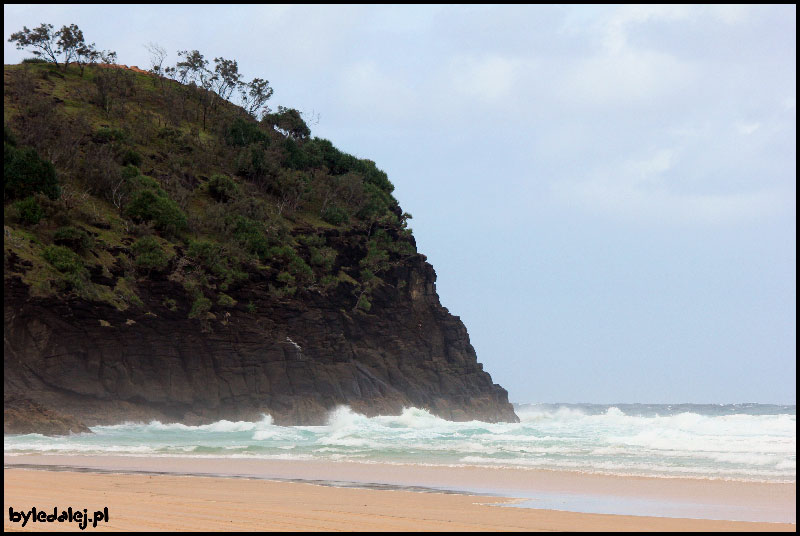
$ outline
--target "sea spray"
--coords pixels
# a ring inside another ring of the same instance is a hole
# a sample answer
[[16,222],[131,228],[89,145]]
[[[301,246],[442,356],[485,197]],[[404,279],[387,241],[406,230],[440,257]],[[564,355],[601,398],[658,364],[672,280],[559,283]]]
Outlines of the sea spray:
[[268,414],[256,422],[221,421],[195,426],[157,421],[92,427],[93,433],[54,437],[35,434],[4,436],[4,454],[93,454],[167,456],[250,457],[273,459],[308,459],[421,464],[497,466],[665,477],[715,478],[785,482],[796,482],[796,406],[740,405],[569,405],[540,404],[516,406],[521,423],[452,422],[436,417],[425,409],[407,408],[398,416],[365,417],[344,406],[332,410],[324,426],[276,426]]

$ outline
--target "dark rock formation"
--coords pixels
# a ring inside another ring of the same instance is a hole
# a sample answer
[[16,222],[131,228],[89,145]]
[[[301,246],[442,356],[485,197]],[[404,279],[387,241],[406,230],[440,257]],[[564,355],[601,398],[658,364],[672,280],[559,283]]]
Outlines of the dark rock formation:
[[43,407],[39,404],[28,399],[23,399],[7,396],[4,402],[4,433],[38,433],[48,435],[65,435],[71,433],[78,433],[90,431],[84,424],[74,418]]
[[[4,280],[4,380],[6,432],[81,430],[76,418],[87,425],[153,419],[193,424],[221,419],[253,420],[268,412],[278,424],[322,424],[328,411],[342,403],[366,415],[399,414],[404,407],[417,406],[449,420],[518,421],[505,391],[481,368],[463,323],[440,305],[435,289],[435,272],[420,254],[393,270],[394,285],[387,284],[373,292],[370,313],[353,310],[353,294],[342,284],[334,294],[307,293],[302,299],[280,300],[271,296],[266,284],[253,275],[246,285],[228,292],[239,302],[232,309],[217,308],[204,320],[186,318],[191,304],[183,287],[165,276],[144,278],[137,285],[144,307],[122,312],[109,305],[70,297],[33,298],[18,276]],[[49,418],[63,423],[43,430],[38,423]],[[31,407],[31,419],[24,419],[25,407]],[[166,307],[168,298],[178,306]]]

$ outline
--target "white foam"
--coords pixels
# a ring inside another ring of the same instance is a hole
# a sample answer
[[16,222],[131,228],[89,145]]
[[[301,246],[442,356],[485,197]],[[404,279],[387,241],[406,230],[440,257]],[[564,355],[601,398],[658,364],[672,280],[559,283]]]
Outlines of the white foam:
[[465,464],[665,476],[685,475],[696,477],[794,481],[796,476],[796,416],[788,414],[762,415],[737,414],[717,415],[693,411],[650,416],[632,415],[615,406],[589,412],[569,407],[527,408],[520,412],[521,423],[450,422],[442,419],[421,408],[405,408],[400,415],[368,418],[343,405],[330,412],[325,426],[276,426],[268,414],[257,422],[223,420],[210,424],[195,426],[155,421],[92,428],[94,433],[54,438],[40,435],[5,436],[5,454],[14,455],[29,452],[137,454],[158,456],[173,455],[255,457],[269,459],[348,459],[366,462],[396,463],[410,461],[436,465]]
[[261,420],[256,422],[246,421],[238,421],[234,422],[226,420],[221,420],[210,424],[193,426],[180,423],[161,423],[160,421],[154,420],[145,425],[139,423],[127,422],[119,425],[101,426],[97,426],[92,428],[93,433],[99,433],[119,431],[135,431],[140,430],[144,427],[145,430],[169,431],[195,431],[218,432],[232,432],[249,431],[271,426],[273,421],[271,415],[264,414]]

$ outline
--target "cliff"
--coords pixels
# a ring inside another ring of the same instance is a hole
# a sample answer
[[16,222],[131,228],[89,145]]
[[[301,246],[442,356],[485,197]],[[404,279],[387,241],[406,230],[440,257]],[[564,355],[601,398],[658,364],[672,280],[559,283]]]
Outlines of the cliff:
[[[6,67],[4,259],[4,408],[6,433],[85,431],[85,426],[154,419],[194,424],[218,420],[254,420],[268,412],[278,424],[322,424],[329,411],[342,403],[365,415],[398,414],[407,406],[421,407],[450,420],[517,421],[506,392],[481,368],[463,323],[440,304],[435,288],[436,273],[419,252],[386,177],[372,162],[338,152],[327,140],[309,139],[296,112],[256,122],[223,100],[200,115],[191,88],[138,73],[125,80],[130,94],[119,92],[112,112],[100,105],[89,81],[106,77],[103,67],[87,68],[87,78],[42,65]],[[44,116],[51,128],[43,139],[40,120]]]
[[[505,390],[493,383],[476,358],[463,323],[440,305],[434,287],[435,272],[421,257],[398,273],[408,284],[404,293],[386,292],[374,297],[373,308],[381,313],[368,315],[344,311],[334,299],[282,302],[273,301],[264,287],[254,283],[245,290],[258,309],[251,313],[235,308],[212,320],[201,321],[185,318],[186,302],[174,312],[160,305],[165,295],[180,298],[183,290],[167,280],[148,282],[143,293],[155,302],[152,312],[130,315],[106,304],[86,302],[80,299],[34,299],[18,279],[7,280],[4,286],[4,392],[7,399],[26,399],[88,425],[154,418],[188,423],[259,418],[262,413],[270,413],[278,424],[323,424],[327,411],[343,403],[366,415],[397,414],[406,406],[424,407],[449,420],[516,421]],[[24,423],[13,424],[6,417],[6,433],[31,428]]]

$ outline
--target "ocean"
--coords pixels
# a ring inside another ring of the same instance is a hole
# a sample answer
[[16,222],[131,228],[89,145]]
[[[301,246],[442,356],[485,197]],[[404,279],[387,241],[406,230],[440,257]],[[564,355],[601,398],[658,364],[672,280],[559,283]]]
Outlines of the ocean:
[[276,426],[267,414],[260,422],[220,422],[198,426],[154,422],[92,427],[92,433],[51,438],[36,434],[4,435],[4,455],[11,456],[26,454],[54,454],[215,457],[348,461],[430,465],[504,467],[637,476],[674,477],[796,483],[796,405],[737,404],[721,405],[676,404],[668,405],[644,404],[515,404],[521,423],[449,422],[420,409],[408,408],[399,416],[364,417],[344,406],[332,411],[325,426]]

